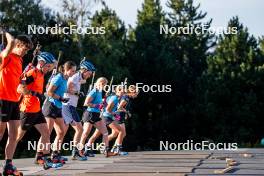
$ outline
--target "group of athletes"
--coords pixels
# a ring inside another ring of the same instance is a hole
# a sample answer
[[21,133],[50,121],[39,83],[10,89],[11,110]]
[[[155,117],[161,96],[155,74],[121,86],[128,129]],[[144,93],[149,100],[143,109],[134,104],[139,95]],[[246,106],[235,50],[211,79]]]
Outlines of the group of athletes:
[[[90,61],[83,59],[79,66],[71,60],[58,67],[58,62],[51,53],[39,51],[36,53],[37,65],[30,64],[23,72],[22,68],[23,58],[29,50],[33,49],[33,45],[31,39],[25,35],[20,35],[15,38],[7,32],[5,33],[7,44],[0,54],[0,141],[3,137],[6,127],[8,131],[8,137],[5,149],[5,162],[3,168],[3,175],[23,175],[12,163],[13,156],[17,145],[27,131],[34,126],[40,134],[35,160],[36,164],[43,165],[45,169],[61,167],[68,160],[61,155],[61,149],[64,137],[71,125],[75,131],[73,138],[73,147],[71,159],[75,160],[86,161],[88,157],[94,157],[92,146],[97,138],[102,134],[102,141],[105,146],[103,152],[106,157],[118,155],[128,155],[123,150],[122,146],[123,140],[126,135],[125,120],[129,114],[128,109],[129,103],[131,98],[136,98],[138,94],[137,86],[131,85],[127,88],[119,84],[111,94],[105,93],[104,88],[108,84],[108,80],[104,77],[99,77],[85,96],[81,91],[81,85],[86,83],[88,79],[94,77],[96,68]],[[81,119],[79,116],[77,110],[78,101],[81,94],[86,97],[83,105],[85,108]],[[44,75],[58,69],[57,73],[52,75],[45,87],[44,85]],[[50,145],[50,136],[54,128],[56,135],[51,150]],[[93,127],[97,128],[87,142],[87,139]],[[114,145],[110,149],[109,141],[115,139]],[[111,132],[109,135],[107,127],[111,128]],[[46,89],[46,95],[43,94]]]

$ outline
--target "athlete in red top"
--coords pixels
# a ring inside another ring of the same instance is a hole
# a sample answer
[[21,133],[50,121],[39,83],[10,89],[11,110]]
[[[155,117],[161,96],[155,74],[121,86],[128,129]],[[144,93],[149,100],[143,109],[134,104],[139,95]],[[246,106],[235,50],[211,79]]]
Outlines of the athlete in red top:
[[19,106],[18,102],[20,95],[16,92],[18,84],[19,86],[20,76],[22,73],[22,58],[32,47],[32,43],[30,39],[25,35],[17,36],[12,47],[13,39],[10,34],[6,33],[8,43],[6,49],[1,52],[0,56],[1,60],[0,71],[0,139],[2,139],[4,133],[7,125],[8,129],[8,138],[5,150],[5,159],[6,161],[3,170],[4,175],[16,175],[18,172],[16,168],[12,165],[12,161],[13,155],[15,151],[16,145],[16,140],[18,129],[20,123],[19,110]]
[[[43,94],[44,76],[45,73],[48,72],[49,67],[53,67],[53,63],[47,64],[44,65],[46,66],[41,66],[45,64],[41,63],[39,64],[41,68],[42,69],[34,68],[32,69],[27,72],[24,79],[31,79],[30,81],[26,80],[23,81],[27,82],[25,87],[29,90],[34,92],[37,96],[38,93],[39,95]],[[21,112],[32,113],[36,113],[40,111],[41,110],[40,101],[39,97],[31,94],[25,94],[20,105],[20,110]]]
[[54,68],[56,61],[54,57],[51,53],[46,52],[42,52],[37,55],[38,61],[37,67],[33,68],[26,72],[19,85],[17,89],[19,93],[23,94],[23,98],[20,104],[20,114],[21,124],[19,128],[18,132],[17,143],[22,139],[27,130],[28,130],[33,126],[38,130],[41,135],[38,146],[44,146],[44,148],[37,148],[37,155],[35,163],[40,164],[50,165],[50,167],[53,167],[53,163],[51,162],[50,155],[50,136],[48,132],[48,127],[45,119],[42,113],[41,108],[40,102],[43,96],[44,74],[50,72]]

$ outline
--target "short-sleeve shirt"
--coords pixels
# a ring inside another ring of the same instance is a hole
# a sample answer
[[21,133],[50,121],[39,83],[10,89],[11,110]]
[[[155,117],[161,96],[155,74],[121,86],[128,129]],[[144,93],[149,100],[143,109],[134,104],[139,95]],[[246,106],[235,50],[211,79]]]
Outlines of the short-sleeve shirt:
[[[84,81],[80,72],[78,72],[73,75],[73,76],[68,79],[67,84],[68,86],[71,83],[73,83],[74,87],[73,86],[74,92],[79,92],[81,88],[81,82],[83,82]],[[79,97],[77,95],[73,95],[68,93],[65,93],[64,96],[65,98],[69,98],[69,102],[65,103],[66,105],[70,105],[76,107],[77,107]]]
[[108,97],[106,101],[108,105],[109,104],[114,103],[114,105],[111,112],[109,112],[105,109],[107,108],[104,108],[103,116],[107,117],[111,117],[114,116],[110,113],[117,111],[118,104],[118,100],[119,101],[117,96],[116,95],[112,95]]
[[22,73],[22,58],[16,54],[10,53],[3,61],[1,67],[3,67],[0,71],[0,99],[14,102],[18,102],[21,94],[17,93],[17,88],[19,84],[20,80],[20,77]]
[[[27,72],[26,73],[26,77],[31,77],[32,75],[33,79],[34,79],[32,83],[31,83],[26,86],[28,90],[36,92],[40,94],[42,94],[43,93],[44,75],[41,71],[35,68],[32,69],[31,69]],[[20,111],[24,112],[35,113],[40,111],[41,110],[40,101],[38,97],[36,96],[28,95],[24,95],[22,101],[20,105]]]
[[[64,76],[60,73],[58,74],[54,77],[52,79],[50,83],[50,85],[55,86],[57,87],[55,91],[53,92],[57,95],[61,97],[63,97],[64,94],[67,90],[67,80],[63,77]],[[62,108],[62,102],[57,99],[55,99],[51,97],[49,97],[49,101],[55,105],[56,107],[61,108]]]
[[[87,97],[92,97],[92,101],[89,103],[96,104],[101,104],[102,102],[102,91],[98,90],[95,88],[94,88],[88,93]],[[88,106],[87,111],[92,112],[98,112],[99,114],[100,110],[101,109],[93,107],[89,107]]]

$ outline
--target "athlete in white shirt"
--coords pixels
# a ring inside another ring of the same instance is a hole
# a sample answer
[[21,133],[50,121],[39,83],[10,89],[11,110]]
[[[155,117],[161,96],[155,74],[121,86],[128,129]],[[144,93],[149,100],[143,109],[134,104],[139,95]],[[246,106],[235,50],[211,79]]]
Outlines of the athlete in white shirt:
[[90,78],[92,74],[95,70],[95,68],[91,62],[87,61],[82,61],[80,64],[80,71],[76,73],[71,77],[68,79],[67,86],[67,91],[64,95],[64,98],[70,99],[67,103],[63,103],[62,110],[62,115],[64,119],[65,125],[64,135],[65,135],[68,129],[70,123],[73,128],[74,128],[75,132],[75,134],[73,140],[73,145],[74,147],[72,151],[72,159],[74,160],[78,160],[83,161],[88,159],[85,156],[81,154],[77,148],[78,143],[79,144],[83,129],[79,115],[76,109],[78,102],[79,97],[81,94],[80,89],[81,91],[81,84],[84,84],[88,78]]

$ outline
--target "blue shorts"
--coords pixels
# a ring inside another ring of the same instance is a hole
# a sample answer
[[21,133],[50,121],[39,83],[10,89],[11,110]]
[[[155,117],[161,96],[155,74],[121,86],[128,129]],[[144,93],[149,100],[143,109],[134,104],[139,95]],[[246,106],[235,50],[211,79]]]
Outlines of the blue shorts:
[[64,120],[66,124],[70,124],[74,122],[81,122],[79,115],[76,109],[76,107],[69,105],[63,105],[62,108],[62,115]]

